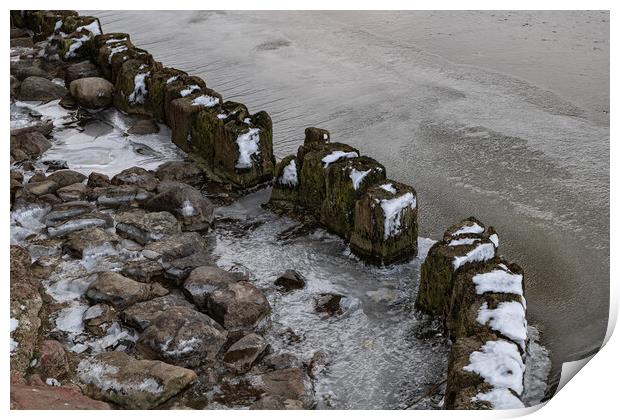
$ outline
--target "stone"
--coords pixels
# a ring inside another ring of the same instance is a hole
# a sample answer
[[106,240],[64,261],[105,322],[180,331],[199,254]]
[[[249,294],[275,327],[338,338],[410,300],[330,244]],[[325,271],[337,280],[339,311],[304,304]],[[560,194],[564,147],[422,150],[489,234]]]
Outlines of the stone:
[[112,248],[116,246],[120,241],[119,237],[114,233],[96,227],[83,230],[69,234],[64,248],[66,251],[79,258],[83,258],[87,256],[90,251],[109,247]]
[[83,62],[76,63],[69,66],[65,69],[65,85],[68,89],[71,83],[75,80],[86,78],[97,78],[101,76],[101,72],[97,66],[89,61],[81,61]]
[[150,260],[139,260],[126,263],[121,272],[124,276],[143,283],[162,282],[164,279],[165,270],[159,262]]
[[82,183],[86,178],[86,176],[79,172],[71,170],[60,170],[62,171],[57,171],[47,176],[47,179],[56,182],[60,188],[68,186],[74,184],[78,183]]
[[[11,136],[20,136],[26,133],[38,132],[44,136],[49,136],[54,128],[53,121],[49,120],[40,121],[36,122],[31,125],[19,128],[11,129]],[[43,164],[47,164],[46,161],[42,161]]]
[[98,188],[108,187],[111,185],[109,177],[107,175],[95,172],[92,172],[88,177],[87,186],[91,188]]
[[196,253],[206,252],[207,248],[204,238],[196,232],[187,232],[179,234],[171,235],[159,241],[149,243],[143,250],[143,255],[150,260],[154,260],[171,261],[190,256]]
[[286,270],[281,276],[276,279],[275,284],[277,286],[286,292],[297,289],[303,289],[306,283],[305,279],[301,274],[294,270]]
[[201,266],[192,270],[188,277],[185,281],[183,285],[184,292],[198,307],[203,308],[207,306],[207,299],[215,291],[225,288],[230,284],[243,280],[248,280],[247,276],[242,273],[227,271],[215,266]]
[[369,187],[376,185],[386,179],[386,168],[373,159],[365,156],[355,158],[338,161],[330,164],[326,171],[325,178],[326,183],[325,197],[320,210],[320,221],[330,231],[348,240],[354,227],[356,202],[360,199]]
[[158,182],[153,172],[139,167],[133,167],[124,170],[112,178],[111,183],[114,185],[130,185],[138,187],[148,191],[153,191],[157,188]]
[[255,333],[250,333],[236,342],[224,353],[223,361],[231,365],[236,372],[244,372],[248,371],[260,356],[268,349],[268,345],[264,338]]
[[113,272],[99,272],[96,279],[89,287],[86,292],[86,296],[92,301],[96,303],[107,303],[113,306],[121,309],[129,306],[135,303],[148,300],[168,294],[167,290],[157,283],[149,284],[140,283]]
[[181,161],[170,161],[172,162],[167,162],[159,166],[156,170],[156,177],[161,181],[175,181],[187,184],[195,187],[201,185],[205,180],[204,172],[196,165],[194,163]]
[[52,206],[51,210],[45,216],[43,220],[46,226],[56,226],[66,221],[81,215],[89,213],[94,210],[94,206],[88,202],[84,201],[71,201],[73,202],[60,203],[56,205]]
[[31,257],[28,251],[19,246],[11,245],[10,250],[10,338],[10,370],[18,372],[23,375],[31,362],[41,323],[39,313],[42,307],[42,300],[39,290],[40,284],[31,274]]
[[136,241],[141,245],[145,245],[150,242],[160,240],[165,236],[181,232],[180,231],[179,223],[173,215],[167,212],[146,212],[143,210],[138,209],[120,213],[115,217],[116,223],[116,231],[119,236]]
[[162,265],[166,273],[166,278],[171,279],[176,286],[180,286],[194,269],[201,266],[212,265],[215,263],[215,258],[208,252],[195,252],[188,256],[176,259],[166,260],[162,260]]
[[10,391],[10,406],[11,410],[107,410],[111,408],[107,403],[95,400],[85,396],[72,387],[39,385],[11,384]]
[[39,132],[35,131],[23,132],[10,136],[10,143],[11,155],[18,161],[24,160],[23,158],[19,159],[14,154],[15,150],[20,150],[28,156],[25,158],[37,158],[52,146],[51,142],[45,138],[45,136]]
[[35,182],[30,182],[25,185],[25,190],[34,195],[37,196],[53,193],[58,189],[58,184],[53,181],[45,180],[47,181]]
[[148,89],[147,80],[162,66],[150,58],[141,59],[135,55],[136,48],[130,48],[127,52],[131,57],[121,65],[115,80],[115,86],[114,103],[115,107],[128,114],[134,114],[147,116],[151,116],[150,96]]
[[250,406],[249,410],[300,410],[304,409],[302,402],[298,400],[286,399],[281,397],[275,396],[264,396],[256,402]]
[[225,288],[219,289],[210,294],[207,299],[206,307],[198,307],[222,325],[228,330],[241,330],[246,331],[252,329],[270,312],[271,308],[263,292],[247,281],[240,281],[230,284]]
[[36,370],[45,378],[62,378],[69,372],[68,359],[66,353],[62,344],[55,340],[47,340],[43,341],[39,350],[39,356],[37,360]]
[[358,150],[345,144],[339,143],[326,143],[318,145],[312,147],[314,148],[304,153],[301,159],[299,150],[297,160],[299,179],[299,196],[302,204],[306,210],[317,217],[320,217],[320,211],[326,196],[326,177],[329,166],[341,160],[351,159],[360,155]]
[[24,37],[20,38],[14,38],[10,39],[10,48],[20,47],[23,48],[33,48],[34,46],[33,39],[30,37]]
[[388,264],[409,260],[417,255],[418,227],[417,221],[418,207],[416,191],[412,187],[386,179],[383,184],[370,187],[355,204],[355,215],[354,224],[350,240],[350,245],[352,252],[371,263]]
[[154,134],[159,132],[160,128],[154,120],[150,119],[140,119],[133,124],[127,131],[128,134],[137,135],[141,135]]
[[167,312],[169,308],[183,306],[189,308],[194,308],[194,306],[182,297],[176,294],[168,294],[168,295],[152,299],[147,301],[136,303],[128,307],[121,313],[121,317],[126,324],[141,331],[149,327],[158,316]]
[[19,88],[22,82],[12,75],[10,77],[10,98],[12,99],[16,97],[19,91]]
[[109,207],[134,206],[142,204],[153,196],[153,194],[135,185],[117,185],[113,186],[93,189],[93,193],[96,197],[97,204],[102,207]]
[[11,72],[15,77],[19,81],[23,82],[26,78],[31,77],[37,77],[46,79],[51,81],[52,76],[42,65],[38,65],[36,61],[29,61],[33,64],[28,66],[28,60],[22,66],[18,66],[13,72],[13,62],[11,68]]
[[341,302],[344,297],[343,295],[328,293],[324,293],[315,298],[315,310],[320,313],[325,313],[331,316],[336,315],[340,315],[344,312],[341,306]]
[[297,208],[299,199],[299,179],[300,175],[298,169],[297,161],[295,155],[289,155],[276,164],[274,171],[274,179],[272,191],[269,202],[270,205],[280,209],[285,209],[294,210]]
[[[165,82],[161,79],[157,82],[151,82],[151,78],[147,79],[147,86],[154,86],[158,84],[158,89],[164,94],[159,97],[163,99],[163,103],[164,119],[167,125],[172,128],[174,121],[171,109],[174,100],[187,96],[193,93],[197,93],[207,88],[205,83],[200,77],[194,76],[190,76],[184,73],[175,72],[171,81],[169,77]],[[170,73],[169,69],[166,73]],[[162,82],[166,83],[162,86]],[[158,103],[156,107],[160,107]]]
[[304,381],[304,372],[299,368],[292,368],[264,373],[260,377],[262,383],[258,386],[268,395],[285,398],[285,399],[298,400],[302,401],[307,399]]
[[93,335],[101,337],[106,335],[109,328],[112,324],[118,320],[118,314],[114,307],[101,303],[89,307],[83,314],[83,319],[84,327]]
[[67,89],[45,78],[37,76],[31,76],[24,79],[21,84],[18,99],[26,101],[50,101],[61,98],[67,95]]
[[213,361],[226,341],[227,333],[218,323],[205,314],[184,306],[171,306],[152,321],[142,334],[136,344],[136,349],[147,358],[157,358],[172,364],[187,367],[198,367],[206,362]]
[[266,370],[271,371],[276,370],[280,370],[292,368],[301,368],[302,364],[300,360],[292,353],[279,353],[275,354],[270,354],[264,357],[260,362],[262,367]]
[[80,182],[73,184],[60,188],[56,192],[56,194],[62,201],[67,202],[83,200],[88,198],[90,194],[90,190],[87,186]]
[[26,37],[30,35],[28,31],[25,29],[21,27],[11,27],[10,32],[10,39]]
[[144,205],[145,209],[151,211],[165,211],[171,213],[181,221],[184,230],[195,231],[200,231],[207,230],[213,221],[214,207],[211,203],[200,191],[189,185],[177,182],[165,181],[158,188],[159,193],[147,201]]
[[167,364],[160,361],[144,360],[138,360],[124,353],[118,352],[105,352],[88,359],[82,360],[77,369],[77,378],[87,386],[87,391],[90,395],[119,405],[125,408],[138,409],[152,409],[179,393],[197,378],[196,374],[188,369]]
[[93,211],[93,212],[82,214],[58,225],[51,226],[47,228],[48,235],[52,238],[62,237],[74,232],[95,227],[108,228],[112,226],[113,222],[112,218],[109,214]]
[[110,106],[112,103],[114,91],[114,85],[105,79],[100,77],[85,77],[74,80],[70,83],[69,89],[71,94],[80,106],[88,108],[104,108]]
[[152,74],[145,80],[147,90],[149,93],[149,106],[152,117],[157,121],[164,122],[166,121],[165,114],[165,98],[167,87],[174,82],[181,83],[179,79],[188,77],[187,73],[177,69],[166,67],[160,68]]

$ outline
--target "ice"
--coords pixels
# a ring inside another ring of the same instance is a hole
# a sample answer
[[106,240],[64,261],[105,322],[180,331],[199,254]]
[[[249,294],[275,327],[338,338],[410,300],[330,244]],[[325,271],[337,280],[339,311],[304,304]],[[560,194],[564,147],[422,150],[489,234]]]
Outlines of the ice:
[[86,359],[81,361],[77,369],[78,378],[83,382],[94,386],[104,391],[112,390],[121,393],[126,393],[134,391],[139,391],[157,395],[163,391],[163,387],[154,378],[149,377],[140,382],[132,382],[128,380],[120,382],[110,375],[118,374],[117,367],[98,362],[91,359]]
[[416,209],[416,198],[410,191],[400,196],[392,199],[381,199],[381,205],[384,215],[384,241],[391,237],[400,234],[402,229],[401,224],[401,217],[408,208],[412,209]]
[[59,20],[55,23],[54,32],[56,32],[60,29],[61,29],[63,22],[62,20]]
[[[19,321],[18,320],[14,318],[10,318],[10,332],[11,334],[17,329],[19,325]],[[18,346],[18,342],[16,341],[11,337],[10,338],[10,353],[12,353],[16,350]]]
[[208,95],[204,95],[197,97],[192,101],[192,105],[194,106],[198,106],[200,105],[208,107],[212,107],[218,104],[219,104],[219,98],[210,96]]
[[396,194],[397,192],[397,191],[391,183],[386,184],[380,185],[380,188],[384,190],[393,194]]
[[80,304],[73,304],[75,305],[62,309],[55,320],[56,330],[72,334],[81,334],[84,330],[83,318],[84,314],[88,308],[88,306]]
[[485,401],[490,403],[492,408],[497,410],[510,409],[517,409],[525,407],[521,400],[513,394],[510,390],[503,388],[493,389],[485,393],[478,393],[476,396],[472,397],[472,401]]
[[448,246],[452,246],[469,245],[473,244],[481,240],[478,238],[462,238],[460,239],[455,239],[451,240],[448,244]]
[[71,278],[67,278],[64,273],[60,273],[61,279],[52,283],[46,283],[45,286],[46,292],[56,301],[60,303],[68,302],[79,299],[82,297],[90,285],[95,279],[94,275],[83,277]]
[[134,76],[134,88],[133,92],[129,95],[128,99],[129,103],[134,104],[143,104],[145,100],[148,93],[147,88],[145,82],[146,77],[150,77],[150,72],[146,72],[144,73],[139,73]]
[[373,170],[371,169],[370,169],[366,171],[359,171],[354,168],[353,168],[350,173],[350,179],[352,180],[353,188],[358,191],[360,185],[364,178],[366,176]]
[[476,287],[476,293],[481,295],[487,292],[498,293],[510,293],[523,296],[522,275],[512,273],[508,271],[496,269],[490,272],[475,275],[472,279]]
[[41,233],[46,226],[42,221],[46,214],[50,211],[50,207],[47,205],[34,205],[34,204],[26,208],[15,209],[10,215],[10,225],[11,229],[10,234],[10,243],[16,245],[23,244],[24,240],[28,237],[35,234]]
[[90,307],[84,312],[83,316],[83,320],[87,320],[96,318],[102,315],[103,313],[103,309],[101,305],[102,304],[97,304]]
[[523,391],[523,374],[525,366],[517,347],[515,344],[504,340],[488,341],[482,346],[481,351],[475,351],[470,356],[470,364],[463,368],[465,371],[477,373],[488,383],[494,387],[499,388],[510,388],[520,396]]
[[296,160],[292,159],[287,166],[284,167],[281,177],[279,179],[279,184],[293,187],[298,185],[298,181],[296,164]]
[[495,248],[492,243],[482,243],[472,250],[463,256],[458,256],[454,257],[453,262],[453,266],[454,270],[455,270],[467,263],[476,262],[482,262],[487,261],[491,259],[495,256]]
[[514,301],[508,302],[500,302],[496,309],[489,309],[486,302],[483,303],[479,310],[476,321],[483,325],[487,325],[504,336],[514,341],[525,351],[525,343],[527,339],[527,324],[525,310],[522,304]]
[[184,217],[192,217],[196,215],[197,215],[197,211],[189,200],[185,200],[183,203],[183,208],[182,206],[181,212]]
[[258,153],[259,140],[260,140],[258,128],[252,128],[248,131],[238,136],[236,140],[239,150],[239,157],[235,167],[241,169],[252,168],[252,163],[251,156]]
[[181,97],[185,97],[197,90],[200,90],[200,87],[197,85],[191,85],[185,89],[181,90],[180,93]]
[[84,343],[86,345],[90,348],[93,354],[104,352],[109,348],[115,346],[119,341],[124,340],[135,342],[138,338],[136,334],[129,330],[124,328],[117,322],[113,322],[106,331],[106,335],[100,338]]
[[476,234],[480,234],[484,232],[484,228],[479,225],[476,223],[472,224],[474,225],[466,226],[462,227],[452,234],[452,236],[456,236],[469,233]]
[[93,218],[85,218],[79,219],[70,220],[56,227],[48,227],[48,233],[51,238],[59,237],[78,230],[82,230],[93,227],[100,227],[106,224],[105,220],[101,219]]
[[324,163],[324,167],[327,168],[330,164],[335,162],[343,158],[352,158],[359,157],[359,153],[355,152],[334,151],[328,155],[324,157],[323,156],[322,162]]

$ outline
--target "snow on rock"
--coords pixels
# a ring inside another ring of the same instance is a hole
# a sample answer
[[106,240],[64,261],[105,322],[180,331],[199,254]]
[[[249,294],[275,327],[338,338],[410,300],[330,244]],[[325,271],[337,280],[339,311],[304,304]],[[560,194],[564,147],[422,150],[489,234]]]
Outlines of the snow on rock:
[[236,140],[239,150],[239,158],[235,167],[241,169],[252,168],[252,163],[251,156],[258,153],[259,140],[260,140],[258,128],[251,128],[249,131],[238,136]]
[[484,232],[484,228],[476,223],[472,224],[474,225],[469,226],[465,226],[461,228],[452,234],[451,236],[457,236],[463,234],[471,233],[476,234],[480,234]]
[[359,153],[355,152],[334,151],[328,155],[324,157],[323,157],[322,161],[324,164],[324,168],[327,168],[330,164],[335,162],[343,158],[352,158],[359,157]]
[[477,373],[489,384],[497,388],[508,388],[514,390],[519,396],[523,391],[523,375],[525,366],[522,359],[516,344],[503,340],[496,341],[488,341],[482,346],[481,351],[475,351],[470,356],[470,364],[463,368],[465,371]]
[[487,303],[483,303],[479,310],[476,321],[483,325],[487,325],[494,330],[497,331],[506,337],[514,341],[524,350],[527,337],[527,324],[525,310],[521,303],[512,301],[501,302],[496,309],[489,309]]
[[108,57],[109,64],[111,64],[112,60],[112,58],[114,55],[128,50],[128,47],[124,45],[119,45],[121,46],[118,46],[111,48],[110,53]]
[[455,270],[467,263],[474,262],[482,262],[487,261],[491,259],[495,256],[495,246],[491,243],[482,243],[472,250],[463,256],[458,256],[454,257],[453,262],[453,266],[454,270]]
[[391,199],[381,199],[381,205],[384,215],[384,240],[387,240],[389,237],[398,235],[402,231],[401,222],[401,217],[407,208],[415,209],[417,204],[416,202],[416,198],[410,191],[401,196]]
[[133,92],[129,95],[128,99],[129,103],[134,104],[143,104],[145,100],[148,93],[147,88],[145,82],[146,77],[150,76],[150,71],[145,73],[139,73],[135,75],[134,80],[134,88]]
[[125,38],[113,38],[106,41],[105,44],[110,44],[115,43],[128,41],[127,40],[126,36]]
[[476,287],[476,293],[481,295],[487,292],[498,293],[510,293],[523,296],[522,275],[513,273],[506,271],[497,269],[490,272],[475,275],[472,279]]
[[78,304],[63,309],[60,311],[58,316],[55,321],[56,326],[56,330],[72,334],[81,334],[84,330],[83,317],[89,306]]
[[56,32],[61,29],[63,22],[62,20],[59,20],[55,23],[54,32]]
[[181,214],[185,217],[192,217],[198,214],[197,210],[192,205],[191,201],[187,200],[183,201],[183,206],[181,210]]
[[452,246],[469,245],[474,244],[474,243],[479,241],[481,239],[477,238],[463,238],[459,239],[454,239],[449,242],[448,246],[454,247]]
[[219,98],[210,96],[208,95],[204,95],[197,97],[192,101],[192,105],[195,106],[200,106],[200,105],[208,107],[212,107],[218,104],[219,104]]
[[298,185],[298,180],[296,164],[295,158],[289,162],[289,163],[283,170],[281,177],[279,179],[279,184],[293,187]]
[[359,171],[354,168],[353,168],[350,173],[350,177],[352,181],[353,187],[356,190],[358,190],[360,185],[364,178],[365,177],[373,170],[371,169],[370,169],[366,171]]
[[393,194],[396,194],[397,192],[397,191],[391,183],[386,184],[380,185],[380,188],[384,190]]
[[77,373],[81,381],[95,386],[102,391],[112,390],[121,393],[125,394],[132,391],[143,392],[154,394],[159,394],[163,391],[163,387],[153,377],[148,377],[140,382],[132,382],[128,381],[120,382],[112,376],[119,373],[119,368],[115,366],[100,363],[94,360],[86,359],[80,362],[77,369]]
[[53,378],[47,378],[46,381],[45,381],[48,386],[54,386],[58,387],[62,385],[61,384],[57,379]]
[[[11,334],[16,330],[19,325],[19,321],[18,320],[14,318],[10,318],[10,332]],[[16,350],[18,346],[18,342],[16,342],[11,336],[10,341],[10,353],[13,354],[15,350]]]
[[185,89],[181,90],[180,93],[181,97],[185,97],[197,90],[200,90],[200,87],[197,85],[191,85]]
[[219,114],[218,113],[217,118],[222,120],[227,118],[230,115],[224,112],[223,112]]
[[494,244],[496,248],[499,246],[499,238],[497,234],[495,233],[489,236],[489,240]]
[[82,30],[85,30],[91,33],[92,35],[93,36],[102,34],[101,29],[97,20],[94,20],[94,21],[87,25],[85,25],[81,26],[76,29],[76,33]]
[[72,58],[76,56],[76,51],[82,46],[84,42],[89,41],[90,37],[86,35],[84,35],[79,38],[74,38],[72,39],[73,43],[69,46],[69,48],[65,54],[65,59],[67,59]]
[[168,79],[167,78],[166,84],[169,84],[177,80],[179,77],[180,76],[176,75],[174,76],[173,76]]
[[508,409],[514,409],[525,408],[525,407],[521,400],[513,394],[510,390],[503,388],[493,389],[491,391],[484,393],[479,393],[470,400],[475,401],[485,401],[491,404],[492,408],[497,410]]

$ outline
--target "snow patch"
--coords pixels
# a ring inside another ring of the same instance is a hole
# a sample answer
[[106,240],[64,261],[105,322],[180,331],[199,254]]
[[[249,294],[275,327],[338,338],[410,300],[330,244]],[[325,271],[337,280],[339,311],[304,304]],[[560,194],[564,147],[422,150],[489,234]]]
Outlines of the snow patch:
[[180,76],[176,75],[174,76],[173,76],[168,79],[167,79],[166,83],[167,85],[177,80],[179,77]]
[[[10,332],[11,334],[17,329],[19,325],[19,321],[18,320],[14,318],[10,318]],[[11,337],[10,340],[10,353],[12,354],[16,350],[18,346],[18,342],[16,341]]]
[[88,306],[77,304],[77,305],[62,309],[55,321],[56,326],[56,330],[72,334],[81,334],[84,330],[83,318],[84,314],[88,308]]
[[159,384],[155,378],[149,377],[140,382],[130,381],[125,381],[121,382],[112,376],[116,374],[120,371],[116,366],[109,365],[92,360],[87,359],[81,361],[77,369],[77,373],[80,380],[84,383],[92,385],[103,391],[108,391],[110,390],[126,394],[134,392],[144,392],[156,395],[161,394],[164,390],[163,386]]
[[523,391],[523,379],[524,365],[517,347],[515,344],[504,340],[488,341],[482,346],[481,351],[475,351],[470,356],[470,364],[463,368],[465,371],[477,373],[488,383],[493,386],[499,388],[510,388],[520,396]]
[[522,275],[512,273],[508,271],[500,270],[494,270],[488,273],[476,274],[472,279],[476,287],[476,293],[481,295],[487,292],[498,293],[510,293],[523,296]]
[[479,225],[476,223],[472,224],[474,225],[464,226],[462,227],[451,235],[452,236],[456,236],[467,233],[480,234],[484,232],[484,228]]
[[479,393],[475,396],[471,398],[471,401],[484,401],[490,403],[492,408],[500,410],[505,409],[514,409],[525,408],[525,407],[521,400],[510,391],[507,389],[502,388],[498,389],[493,389],[486,393]]
[[112,62],[112,58],[114,55],[128,50],[128,47],[124,45],[122,45],[120,46],[112,47],[110,51],[110,53],[108,57],[109,64],[113,63]]
[[322,161],[324,164],[324,168],[327,168],[330,164],[335,162],[343,158],[347,159],[348,158],[352,158],[359,157],[359,153],[355,152],[334,151],[328,155],[324,157],[323,157]]
[[491,259],[495,256],[495,248],[492,243],[482,243],[472,250],[467,253],[463,256],[458,256],[454,257],[453,262],[453,266],[454,270],[455,270],[467,263],[476,262],[482,262],[487,261]]
[[191,85],[185,89],[181,90],[180,93],[181,97],[185,97],[189,95],[193,92],[197,90],[200,90],[200,87],[197,85]]
[[238,136],[236,140],[239,150],[239,158],[235,167],[243,169],[252,167],[252,163],[251,156],[258,153],[258,147],[260,138],[259,136],[259,128],[251,128],[249,131]]
[[463,238],[459,239],[454,239],[449,242],[448,246],[454,247],[452,246],[469,245],[474,244],[474,243],[479,241],[481,239],[477,238]]
[[476,321],[483,325],[487,325],[494,330],[497,331],[506,337],[514,341],[524,350],[527,337],[527,324],[525,310],[521,303],[513,301],[499,303],[496,309],[489,309],[486,301],[480,307]]
[[97,20],[95,20],[88,25],[84,25],[79,27],[74,32],[78,32],[82,30],[85,30],[91,33],[92,33],[93,36],[102,34],[101,29]]
[[400,234],[402,230],[401,221],[402,216],[408,208],[412,209],[416,209],[416,198],[410,191],[401,196],[391,199],[381,199],[381,205],[384,215],[384,240],[386,240],[390,237]]
[[219,98],[210,96],[208,95],[204,95],[197,97],[192,101],[192,105],[195,106],[200,106],[200,105],[208,107],[212,107],[218,104],[219,104]]
[[61,385],[61,384],[57,379],[53,378],[47,378],[46,381],[45,381],[48,386],[53,386],[60,387]]
[[298,180],[296,164],[296,160],[292,159],[284,168],[281,176],[278,181],[280,185],[285,185],[293,187],[298,185]]
[[386,184],[380,185],[380,188],[384,190],[393,194],[396,194],[397,192],[397,191],[391,183]]
[[354,168],[353,168],[350,173],[350,179],[352,180],[353,188],[358,191],[360,185],[363,180],[372,170],[373,169],[370,169],[366,171],[359,171]]
[[495,233],[489,236],[489,240],[494,244],[496,248],[499,246],[499,238],[497,234]]
[[146,77],[150,76],[150,71],[145,73],[139,73],[135,75],[134,80],[134,88],[133,92],[129,95],[128,99],[129,103],[134,104],[143,104],[145,100],[148,93],[147,88],[145,82]]

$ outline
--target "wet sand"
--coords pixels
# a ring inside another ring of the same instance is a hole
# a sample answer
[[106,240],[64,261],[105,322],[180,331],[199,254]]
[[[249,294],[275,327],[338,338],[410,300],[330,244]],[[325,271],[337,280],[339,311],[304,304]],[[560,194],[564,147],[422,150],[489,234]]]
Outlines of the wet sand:
[[421,236],[437,238],[449,224],[472,214],[499,230],[501,237],[500,252],[525,267],[529,320],[541,328],[543,342],[552,352],[556,370],[563,361],[574,360],[598,348],[606,331],[609,297],[609,13],[603,12],[195,12],[91,11],[100,18],[105,32],[118,31],[130,33],[135,44],[150,51],[159,61],[200,76],[227,99],[242,101],[254,112],[264,108],[274,120],[274,151],[279,158],[295,151],[303,139],[303,127],[318,126],[331,130],[333,140],[349,143],[386,165],[390,177],[415,186],[419,195]]

